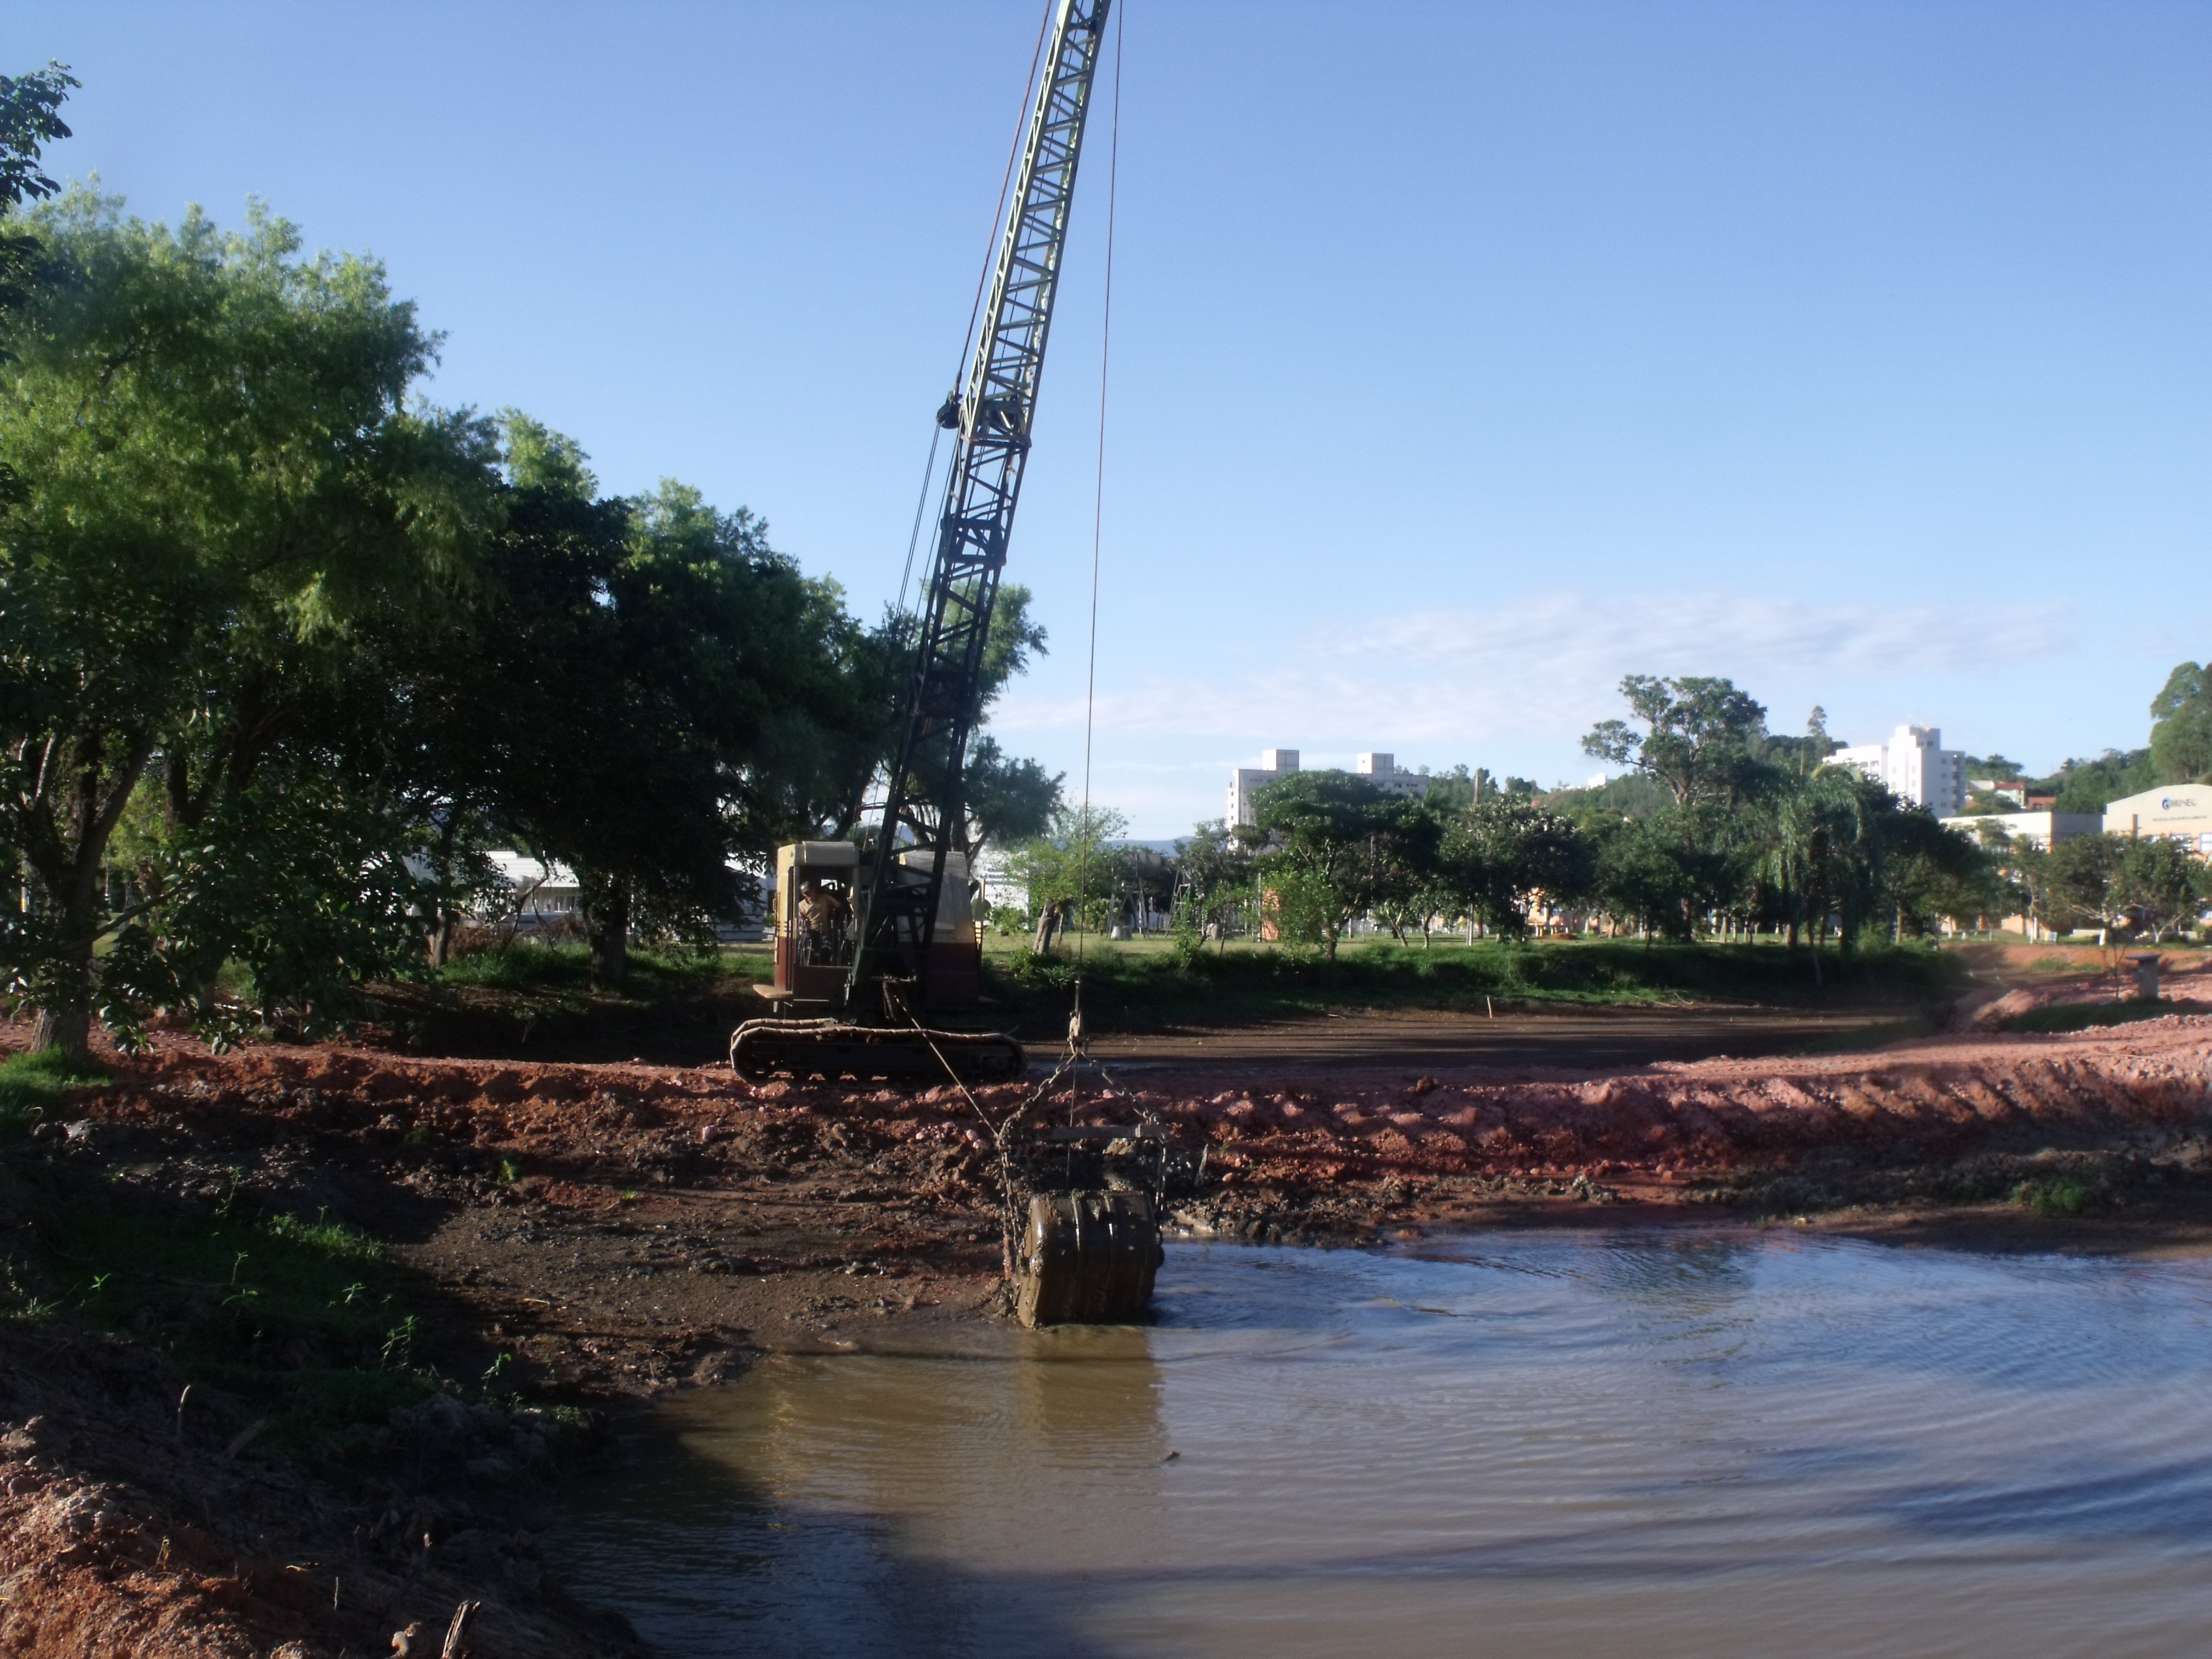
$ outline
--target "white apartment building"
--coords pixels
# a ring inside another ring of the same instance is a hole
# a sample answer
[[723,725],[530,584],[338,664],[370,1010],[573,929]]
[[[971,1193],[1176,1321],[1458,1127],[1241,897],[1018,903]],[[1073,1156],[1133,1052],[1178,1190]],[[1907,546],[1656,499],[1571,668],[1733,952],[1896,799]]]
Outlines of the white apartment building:
[[1942,749],[1939,728],[1905,724],[1898,727],[1888,743],[1857,745],[1839,750],[1828,757],[1832,763],[1853,766],[1904,800],[1927,809],[1943,818],[1963,812],[1966,789],[1964,752]]
[[[1260,766],[1235,768],[1229,789],[1226,821],[1231,827],[1254,825],[1257,820],[1253,799],[1260,788],[1300,770],[1300,752],[1296,750],[1277,748],[1262,751]],[[1400,796],[1425,796],[1431,779],[1425,769],[1413,772],[1398,769],[1394,753],[1371,752],[1357,757],[1354,772],[1385,793]]]

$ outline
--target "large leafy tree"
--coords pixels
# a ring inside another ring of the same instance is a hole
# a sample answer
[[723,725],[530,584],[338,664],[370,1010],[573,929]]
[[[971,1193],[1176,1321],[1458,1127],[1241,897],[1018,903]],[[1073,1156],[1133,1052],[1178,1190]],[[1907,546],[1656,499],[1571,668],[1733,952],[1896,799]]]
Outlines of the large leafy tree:
[[987,733],[976,740],[968,758],[963,782],[968,831],[965,850],[972,864],[988,842],[1007,846],[1046,834],[1065,806],[1064,774],[1048,774],[1037,761],[1006,755],[994,737]]
[[1635,720],[1600,721],[1583,739],[1583,748],[1591,757],[1635,769],[1665,783],[1679,808],[1715,803],[1732,806],[1756,793],[1765,777],[1761,758],[1765,738],[1765,708],[1724,678],[1628,675],[1620,686]]
[[2139,931],[2148,934],[2155,944],[2192,922],[2212,895],[2212,872],[2184,846],[2165,836],[2128,837],[2121,845],[2112,882],[2112,896]]
[[0,76],[0,315],[26,301],[40,270],[41,239],[15,216],[24,204],[52,198],[61,186],[43,171],[44,147],[72,133],[58,112],[70,89],[80,85],[65,65],[50,61],[46,68],[19,76]]
[[1933,934],[1943,917],[1966,919],[2006,914],[2014,896],[2000,875],[1996,858],[1975,838],[1941,823],[1931,814],[1888,803],[1878,817],[1883,838],[1883,877],[1894,931],[1899,938]]
[[1177,848],[1174,916],[1176,931],[1188,940],[1200,936],[1211,925],[1224,947],[1230,932],[1249,925],[1255,896],[1253,882],[1254,855],[1259,840],[1255,833],[1218,819],[1198,823]]
[[833,818],[882,742],[882,653],[846,611],[836,585],[806,578],[749,512],[718,513],[690,488],[668,482],[644,499],[602,498],[577,446],[511,410],[500,418],[507,486],[484,560],[483,599],[442,631],[387,641],[405,705],[395,716],[418,749],[410,764],[443,792],[436,816],[459,844],[481,823],[577,871],[599,975],[620,983],[634,927],[696,937],[735,907],[772,847]]
[[1333,962],[1345,927],[1374,906],[1399,872],[1419,860],[1420,842],[1433,836],[1433,820],[1417,802],[1390,798],[1363,778],[1336,771],[1298,773],[1269,784],[1255,797],[1255,822],[1266,846],[1255,864],[1278,928],[1286,936],[1319,942]]
[[1698,915],[1698,872],[1665,812],[1646,817],[1602,821],[1586,832],[1595,847],[1594,895],[1605,911],[1618,921],[1632,924],[1645,937],[1690,937],[1693,918]]
[[1517,793],[1498,793],[1479,800],[1444,823],[1438,862],[1443,890],[1456,906],[1478,917],[1492,930],[1514,938],[1529,932],[1528,912],[1540,896],[1556,908],[1574,904],[1589,895],[1597,878],[1597,846],[1567,817]]
[[2150,736],[2150,756],[2159,782],[2179,783],[2212,780],[2212,674],[2197,662],[2185,662],[2176,666],[2150,708],[2154,721]]
[[407,392],[433,348],[372,261],[325,256],[303,260],[292,227],[258,212],[242,233],[224,234],[195,212],[174,230],[122,216],[119,204],[76,191],[40,214],[47,257],[62,273],[7,316],[0,391],[0,465],[13,482],[0,520],[0,839],[21,872],[24,903],[0,919],[14,983],[39,1009],[35,1043],[81,1051],[107,987],[95,964],[100,938],[114,925],[104,877],[109,837],[149,768],[161,772],[173,821],[194,825],[246,786],[283,726],[291,688],[314,681],[364,616],[426,611],[467,575],[489,483],[480,431],[469,421],[410,410]]
[[1128,824],[1123,815],[1108,807],[1062,806],[1044,833],[1024,842],[1015,849],[1012,863],[1016,881],[1024,887],[1030,910],[1040,917],[1049,908],[1077,919],[1086,927],[1099,927],[1115,907],[1117,896],[1133,886],[1137,874],[1132,851],[1124,842]]
[[2130,921],[2130,896],[2122,877],[2123,858],[2128,845],[2126,838],[2095,833],[2070,838],[2051,848],[2047,861],[2051,890],[2063,919],[2074,925],[2096,927],[2100,945],[2107,942],[2112,929],[2125,927]]

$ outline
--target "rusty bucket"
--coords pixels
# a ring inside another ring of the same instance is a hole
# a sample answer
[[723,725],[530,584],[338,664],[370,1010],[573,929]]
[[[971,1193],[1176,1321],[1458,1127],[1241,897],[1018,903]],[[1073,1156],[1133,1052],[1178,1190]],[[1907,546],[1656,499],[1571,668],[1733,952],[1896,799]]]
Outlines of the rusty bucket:
[[1025,1327],[1075,1323],[1124,1323],[1142,1321],[1149,1308],[1157,1269],[1163,1257],[1158,1225],[1150,1200],[1142,1194],[1123,1191],[1089,1191],[1033,1196],[1020,1248],[1017,1315]]

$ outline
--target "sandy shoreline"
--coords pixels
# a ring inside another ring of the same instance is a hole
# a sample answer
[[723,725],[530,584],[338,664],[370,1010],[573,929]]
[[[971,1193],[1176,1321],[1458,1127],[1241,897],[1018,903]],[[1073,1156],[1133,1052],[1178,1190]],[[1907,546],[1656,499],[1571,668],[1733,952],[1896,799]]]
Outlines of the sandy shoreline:
[[[739,1084],[720,1070],[410,1059],[363,1049],[264,1047],[224,1057],[171,1041],[14,1151],[0,1194],[21,1295],[58,1305],[0,1326],[0,1650],[225,1655],[379,1653],[410,1622],[439,1634],[458,1601],[480,1599],[479,1655],[577,1655],[629,1650],[619,1626],[565,1601],[538,1562],[532,1534],[563,1474],[600,1455],[605,1421],[676,1388],[734,1375],[756,1352],[842,1348],[894,1324],[974,1319],[998,1287],[1000,1246],[981,1133],[957,1091]],[[1890,1240],[2002,1249],[2160,1252],[2212,1249],[2212,1018],[2199,1014],[2063,1036],[1946,1036],[1855,1054],[1590,1067],[1269,1069],[1146,1069],[1114,1095],[1045,1102],[1059,1119],[1155,1115],[1219,1177],[1172,1218],[1183,1236],[1346,1244],[1468,1226],[1665,1224],[1752,1218]],[[498,1376],[501,1407],[461,1401],[403,1413],[368,1451],[304,1462],[257,1451],[246,1408],[210,1390],[177,1410],[181,1376],[154,1331],[99,1328],[70,1311],[67,1269],[39,1245],[69,1216],[102,1204],[161,1212],[326,1215],[377,1236],[410,1288],[422,1355],[450,1377]],[[1013,1085],[981,1092],[994,1112],[1022,1098]]]

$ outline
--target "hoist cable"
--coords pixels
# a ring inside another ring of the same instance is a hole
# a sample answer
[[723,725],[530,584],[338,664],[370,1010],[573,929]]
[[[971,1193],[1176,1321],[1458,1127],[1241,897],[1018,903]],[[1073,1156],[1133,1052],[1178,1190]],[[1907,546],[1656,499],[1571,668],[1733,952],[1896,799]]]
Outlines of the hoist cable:
[[1117,8],[1114,92],[1109,141],[1109,167],[1093,524],[1091,580],[1086,690],[1083,799],[1079,856],[1078,967],[1074,987],[1074,1016],[1079,1023],[1081,1012],[1082,967],[1086,939],[1080,927],[1087,903],[1089,854],[1096,828],[1091,820],[1091,783],[1103,516],[1103,495],[1106,450],[1113,272],[1117,201],[1119,114],[1122,74],[1122,40],[1127,4]]
[[908,617],[907,600],[921,527],[931,491],[935,460],[944,428],[934,428],[912,526],[893,620],[895,652],[903,643]]

